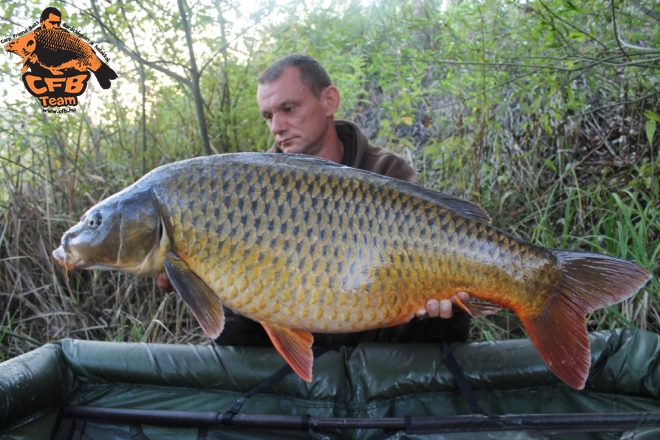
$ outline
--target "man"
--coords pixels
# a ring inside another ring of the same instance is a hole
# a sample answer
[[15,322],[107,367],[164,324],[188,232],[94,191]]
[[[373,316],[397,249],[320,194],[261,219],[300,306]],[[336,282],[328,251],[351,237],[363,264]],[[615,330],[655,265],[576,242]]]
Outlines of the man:
[[[275,142],[269,152],[307,154],[323,158],[349,166],[416,183],[418,178],[411,166],[391,151],[371,144],[365,134],[354,124],[348,121],[333,119],[340,103],[340,95],[325,69],[314,59],[305,55],[292,55],[275,62],[258,77],[257,101],[261,113],[266,120]],[[351,344],[363,341],[404,342],[419,342],[436,341],[442,338],[451,341],[467,340],[469,332],[469,314],[457,313],[453,319],[452,300],[428,301],[425,308],[415,313],[418,318],[426,316],[430,318],[440,317],[445,319],[414,320],[404,325],[390,328],[342,335],[314,334],[315,344]],[[225,329],[216,342],[222,345],[267,345],[268,340],[260,325],[228,310]],[[469,294],[461,292],[452,299],[458,303],[470,301]]]
[[40,19],[40,27],[43,29],[60,29],[62,13],[55,7],[46,7],[42,12]]

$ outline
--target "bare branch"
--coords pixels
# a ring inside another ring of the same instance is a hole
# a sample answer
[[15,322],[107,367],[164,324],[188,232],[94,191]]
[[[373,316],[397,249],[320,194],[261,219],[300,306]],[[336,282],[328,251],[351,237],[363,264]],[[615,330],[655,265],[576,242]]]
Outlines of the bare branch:
[[619,38],[617,25],[616,20],[615,8],[614,4],[614,0],[610,0],[611,8],[611,14],[614,32],[615,34],[615,38],[617,42],[617,44],[622,54],[627,58],[628,56],[624,50],[621,44],[621,42]]
[[645,6],[639,3],[635,0],[629,0],[631,4],[641,11],[646,15],[656,20],[656,21],[660,21],[660,14],[659,14]]
[[551,10],[540,0],[541,5],[556,19],[560,21],[573,29],[589,38],[597,43],[605,49],[607,49],[607,46],[597,39],[592,36],[591,34],[586,32],[565,20],[557,15]]
[[191,80],[178,74],[172,70],[162,67],[161,63],[157,61],[152,61],[145,59],[139,52],[134,51],[124,44],[114,31],[109,28],[101,17],[96,0],[92,0],[91,4],[93,12],[89,15],[100,25],[103,36],[112,44],[121,50],[125,54],[135,61],[167,75],[186,87],[191,87],[192,85]]

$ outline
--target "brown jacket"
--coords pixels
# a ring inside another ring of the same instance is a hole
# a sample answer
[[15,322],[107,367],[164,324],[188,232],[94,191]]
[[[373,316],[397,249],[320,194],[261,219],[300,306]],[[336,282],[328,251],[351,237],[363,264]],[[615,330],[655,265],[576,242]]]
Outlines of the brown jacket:
[[[383,175],[415,183],[419,182],[418,178],[414,170],[405,160],[388,149],[376,146],[371,143],[364,132],[355,123],[344,120],[336,120],[335,125],[338,136],[344,147],[344,155],[342,163],[344,165],[377,173]],[[281,153],[282,151],[275,144],[267,151],[271,153]]]

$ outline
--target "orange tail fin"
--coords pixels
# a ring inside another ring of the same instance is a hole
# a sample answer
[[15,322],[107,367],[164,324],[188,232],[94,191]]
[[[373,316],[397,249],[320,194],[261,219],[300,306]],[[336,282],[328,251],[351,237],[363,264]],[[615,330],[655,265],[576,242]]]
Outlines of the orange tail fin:
[[563,275],[557,285],[553,286],[550,299],[541,313],[533,316],[520,316],[531,340],[537,348],[548,367],[564,382],[577,389],[582,389],[588,377],[591,359],[589,342],[585,320],[586,315],[596,310],[622,301],[634,295],[650,278],[649,272],[633,263],[621,259],[593,253],[555,250],[554,253],[563,267]]

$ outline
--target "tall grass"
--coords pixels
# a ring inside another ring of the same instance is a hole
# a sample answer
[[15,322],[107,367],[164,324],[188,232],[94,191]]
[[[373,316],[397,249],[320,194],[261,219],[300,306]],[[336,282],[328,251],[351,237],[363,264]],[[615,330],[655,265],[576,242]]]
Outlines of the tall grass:
[[174,293],[160,293],[152,281],[116,272],[73,272],[66,275],[54,262],[50,254],[57,245],[59,238],[70,223],[36,214],[26,217],[27,210],[23,202],[23,210],[3,209],[0,213],[0,222],[5,232],[0,241],[0,309],[4,311],[0,319],[0,359],[4,360],[40,346],[47,342],[66,337],[94,340],[159,342],[202,342],[206,339],[197,330],[197,323]]
[[[56,248],[63,233],[76,222],[82,212],[100,199],[119,189],[118,185],[105,186],[98,183],[111,179],[100,175],[110,174],[114,171],[88,165],[83,167],[84,159],[80,160],[79,170],[73,182],[69,179],[77,167],[72,166],[70,172],[52,171],[39,165],[45,163],[57,163],[61,158],[47,149],[33,148],[33,158],[24,152],[0,159],[0,168],[4,174],[4,193],[0,208],[0,361],[16,356],[54,340],[69,337],[93,340],[167,342],[202,342],[206,340],[197,329],[197,323],[175,293],[162,294],[151,280],[115,272],[101,272],[75,271],[68,274],[53,260],[51,253]],[[17,166],[19,156],[27,164],[31,158],[30,166]]]

